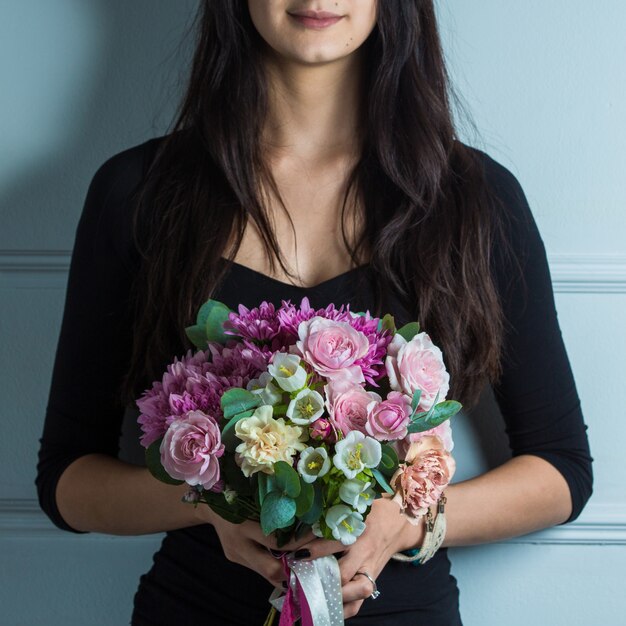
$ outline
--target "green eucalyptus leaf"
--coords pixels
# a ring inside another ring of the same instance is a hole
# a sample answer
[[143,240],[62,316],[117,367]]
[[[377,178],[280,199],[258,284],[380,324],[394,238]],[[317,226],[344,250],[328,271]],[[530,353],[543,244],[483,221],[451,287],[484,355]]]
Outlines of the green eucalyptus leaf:
[[462,406],[459,402],[452,400],[439,403],[435,405],[426,413],[420,413],[413,419],[408,428],[409,433],[425,432],[443,423],[459,412]]
[[274,475],[270,475],[263,472],[257,472],[258,486],[259,502],[261,506],[262,506],[265,499],[268,494],[275,491],[278,492]]
[[257,408],[261,403],[260,395],[254,394],[246,389],[235,387],[224,392],[220,399],[220,404],[225,418],[228,419],[251,409]]
[[260,520],[263,532],[267,535],[278,529],[285,528],[291,525],[295,520],[296,503],[294,499],[279,492],[273,491],[266,496],[262,504]]
[[378,483],[387,493],[394,494],[393,490],[390,486],[382,473],[378,469],[373,469],[372,472],[374,477]]
[[161,462],[160,446],[163,438],[161,438],[154,442],[146,449],[145,454],[146,464],[150,472],[155,478],[164,483],[172,485],[181,485],[184,481],[172,478],[166,471]]
[[313,504],[315,494],[313,484],[302,481],[300,493],[296,498],[296,517],[300,518],[310,510]]
[[242,419],[249,417],[253,414],[253,410],[245,411],[234,416],[229,420],[222,430],[221,438],[227,452],[234,453],[235,449],[241,442],[237,437],[235,431],[235,424]]
[[198,326],[205,327],[209,314],[216,304],[223,304],[216,300],[209,299],[202,305],[198,311],[196,319],[196,323]]
[[323,500],[323,493],[322,488],[318,481],[312,484],[313,488],[313,500],[308,511],[298,516],[301,521],[306,524],[311,525],[319,520],[322,514]]
[[225,335],[223,324],[228,320],[228,316],[231,310],[223,304],[219,302],[216,302],[209,312],[205,324],[205,330],[208,341],[215,341],[220,343],[224,343],[228,340],[233,339],[233,335]]
[[300,479],[298,474],[291,465],[284,461],[278,461],[273,465],[275,478],[277,487],[287,495],[292,498],[297,498],[301,492]]
[[396,331],[395,320],[391,314],[386,314],[379,322],[378,328],[379,332],[385,330],[390,331],[393,335]]
[[207,339],[206,334],[204,328],[197,325],[193,325],[185,328],[185,332],[190,341],[199,349],[203,350],[207,350]]
[[420,331],[420,326],[418,322],[411,322],[406,324],[396,331],[401,335],[407,342],[412,340]]

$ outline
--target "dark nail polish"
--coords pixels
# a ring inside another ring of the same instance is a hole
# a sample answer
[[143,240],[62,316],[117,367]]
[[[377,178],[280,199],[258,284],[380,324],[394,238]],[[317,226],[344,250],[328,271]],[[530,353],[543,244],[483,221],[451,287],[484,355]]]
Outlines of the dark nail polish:
[[282,581],[282,585],[284,589],[287,589],[288,587],[288,585],[286,581]]
[[311,555],[310,551],[307,549],[300,549],[295,552],[295,559],[301,559],[310,557]]

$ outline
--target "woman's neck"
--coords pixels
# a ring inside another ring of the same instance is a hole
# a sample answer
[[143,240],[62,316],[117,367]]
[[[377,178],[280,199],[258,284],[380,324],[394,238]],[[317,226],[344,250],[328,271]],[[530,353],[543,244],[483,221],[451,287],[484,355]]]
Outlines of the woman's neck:
[[310,163],[332,161],[337,157],[356,153],[359,149],[359,109],[362,105],[362,68],[359,55],[355,53],[336,62],[313,65],[299,64],[268,56],[266,64],[269,97],[268,102],[269,107],[263,139],[270,156],[279,159],[286,156],[296,157]]

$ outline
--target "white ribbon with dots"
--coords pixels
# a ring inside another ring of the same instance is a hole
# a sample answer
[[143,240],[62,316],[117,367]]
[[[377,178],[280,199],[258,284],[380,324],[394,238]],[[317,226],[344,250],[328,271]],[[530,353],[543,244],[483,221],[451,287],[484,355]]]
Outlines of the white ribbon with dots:
[[[340,572],[337,560],[333,555],[318,558],[308,561],[295,560],[291,554],[287,560],[291,573],[289,584],[294,597],[297,597],[297,582],[299,582],[304,593],[311,612],[314,626],[343,626],[344,622]],[[270,599],[271,604],[278,610],[282,610],[284,595],[274,593]]]

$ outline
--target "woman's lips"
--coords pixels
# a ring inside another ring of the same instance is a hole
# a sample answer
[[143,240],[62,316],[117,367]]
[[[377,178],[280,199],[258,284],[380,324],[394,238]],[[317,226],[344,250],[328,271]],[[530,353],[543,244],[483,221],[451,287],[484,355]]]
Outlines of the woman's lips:
[[318,12],[310,11],[303,11],[296,13],[288,13],[289,16],[300,24],[308,28],[319,29],[325,28],[339,21],[343,16],[322,11]]

